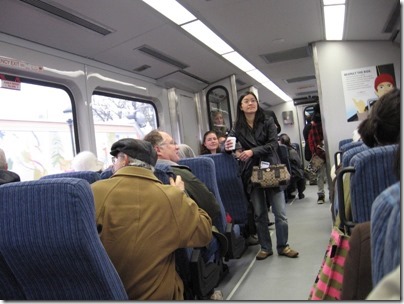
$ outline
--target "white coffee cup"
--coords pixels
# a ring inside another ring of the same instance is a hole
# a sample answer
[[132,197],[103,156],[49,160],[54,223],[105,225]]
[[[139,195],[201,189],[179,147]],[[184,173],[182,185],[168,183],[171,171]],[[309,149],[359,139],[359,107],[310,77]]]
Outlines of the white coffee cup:
[[229,148],[229,150],[235,150],[236,146],[236,137],[230,137],[232,136],[228,137],[227,136],[227,141],[231,142],[232,144]]

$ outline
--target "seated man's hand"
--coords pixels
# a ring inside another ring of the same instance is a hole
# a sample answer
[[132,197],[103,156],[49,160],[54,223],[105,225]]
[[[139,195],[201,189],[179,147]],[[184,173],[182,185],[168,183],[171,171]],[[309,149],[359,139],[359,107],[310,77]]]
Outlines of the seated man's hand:
[[183,191],[185,190],[185,185],[180,175],[177,175],[175,181],[174,180],[171,176],[169,179],[170,181],[170,185],[174,186],[178,188]]

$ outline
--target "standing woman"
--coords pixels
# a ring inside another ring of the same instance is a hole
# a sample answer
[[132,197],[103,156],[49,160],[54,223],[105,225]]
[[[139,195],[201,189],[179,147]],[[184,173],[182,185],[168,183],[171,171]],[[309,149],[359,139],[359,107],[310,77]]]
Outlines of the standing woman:
[[[251,92],[248,92],[239,98],[237,105],[237,116],[235,124],[228,136],[237,137],[237,148],[234,152],[236,158],[240,159],[242,168],[241,174],[245,190],[254,210],[254,219],[257,231],[258,240],[261,246],[261,250],[256,257],[257,260],[262,260],[273,254],[272,243],[268,228],[269,221],[267,204],[265,198],[265,189],[252,184],[250,180],[252,174],[253,166],[259,166],[261,161],[266,161],[272,164],[279,164],[280,160],[277,151],[278,147],[277,134],[277,129],[272,117],[266,117],[263,110],[260,107],[255,94]],[[268,192],[275,218],[277,244],[276,248],[279,255],[294,258],[298,256],[298,252],[290,248],[288,244],[288,224],[285,212],[285,203],[284,192],[279,188],[271,188]],[[225,143],[225,151],[231,151],[231,141],[227,139]]]
[[212,130],[213,131],[208,131],[204,134],[203,139],[203,141],[201,147],[201,155],[208,154],[214,154],[219,153],[221,152],[219,140],[216,132]]

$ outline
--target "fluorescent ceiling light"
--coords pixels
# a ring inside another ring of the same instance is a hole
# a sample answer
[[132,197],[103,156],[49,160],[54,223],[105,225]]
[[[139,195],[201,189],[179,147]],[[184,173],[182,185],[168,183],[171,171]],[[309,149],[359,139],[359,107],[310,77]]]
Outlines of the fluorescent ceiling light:
[[219,37],[204,24],[198,20],[196,21],[192,22],[181,26],[182,28],[198,39],[220,55],[234,51],[230,46]]
[[323,0],[323,4],[324,6],[331,5],[336,5],[345,4],[346,0]]
[[[189,33],[226,59],[234,65],[243,71],[284,100],[287,101],[292,100],[260,71],[255,68],[254,66],[238,53],[233,50],[230,46],[185,8],[175,0],[142,0],[147,4],[155,9],[160,13],[180,26]],[[343,0],[332,0],[335,1],[345,1]]]
[[262,72],[256,69],[257,70],[254,70],[246,72],[249,76],[253,78],[257,81],[261,83],[268,82],[270,81]]
[[343,36],[343,32],[345,15],[345,5],[334,5],[330,6],[324,6],[324,18],[325,22],[326,40],[342,40]]
[[267,77],[260,71],[258,70],[254,70],[246,72],[249,76],[253,78],[259,82],[265,87],[275,94],[276,95],[285,101],[291,101],[292,99],[278,87]]
[[198,19],[175,0],[142,0],[147,4],[177,24],[179,25]]
[[253,65],[249,62],[237,52],[232,52],[222,55],[223,57],[239,68],[244,72],[250,71],[256,69]]
[[261,83],[262,85],[271,91],[279,97],[285,101],[290,101],[293,99],[290,97],[285,93],[271,81],[270,80],[267,82]]

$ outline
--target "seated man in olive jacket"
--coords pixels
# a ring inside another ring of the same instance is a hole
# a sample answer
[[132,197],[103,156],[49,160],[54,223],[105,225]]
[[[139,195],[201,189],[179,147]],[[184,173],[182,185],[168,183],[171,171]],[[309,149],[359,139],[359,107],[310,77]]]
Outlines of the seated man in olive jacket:
[[[158,130],[153,130],[144,137],[144,140],[150,142],[156,151],[157,153],[157,163],[164,163],[170,165],[174,174],[181,177],[184,183],[186,193],[195,201],[200,208],[206,211],[214,224],[216,217],[220,217],[221,209],[214,195],[201,180],[198,179],[187,166],[178,165],[179,158],[179,147],[168,133]],[[225,236],[218,231],[216,227],[213,226],[213,233],[220,244],[220,246],[214,239],[206,248],[206,250],[202,250],[202,255],[205,261],[206,262],[212,259],[214,253],[218,253],[218,248],[220,248],[220,253],[223,254],[227,251],[228,242]],[[215,259],[220,258],[217,255]]]
[[197,203],[199,207],[206,211],[211,218],[213,223],[217,216],[219,216],[221,211],[219,206],[213,193],[209,191],[205,184],[201,181],[190,171],[188,167],[179,165],[178,162],[180,158],[179,155],[179,147],[168,133],[158,130],[153,130],[144,137],[144,140],[150,142],[156,151],[158,159],[156,163],[165,163],[170,165],[175,175],[180,175],[185,185],[185,189],[188,195]]
[[189,196],[184,193],[184,185],[179,175],[175,181],[171,179],[171,185],[163,185],[153,173],[157,158],[156,152],[149,142],[128,138],[118,140],[112,145],[110,154],[114,156],[113,161],[113,176],[108,179],[97,181],[91,185],[94,195],[96,214],[96,224],[99,229],[101,240],[124,285],[130,300],[183,300],[184,285],[176,270],[174,253],[178,248],[193,247],[203,247],[210,243],[212,236],[212,223],[209,215],[196,204]]

